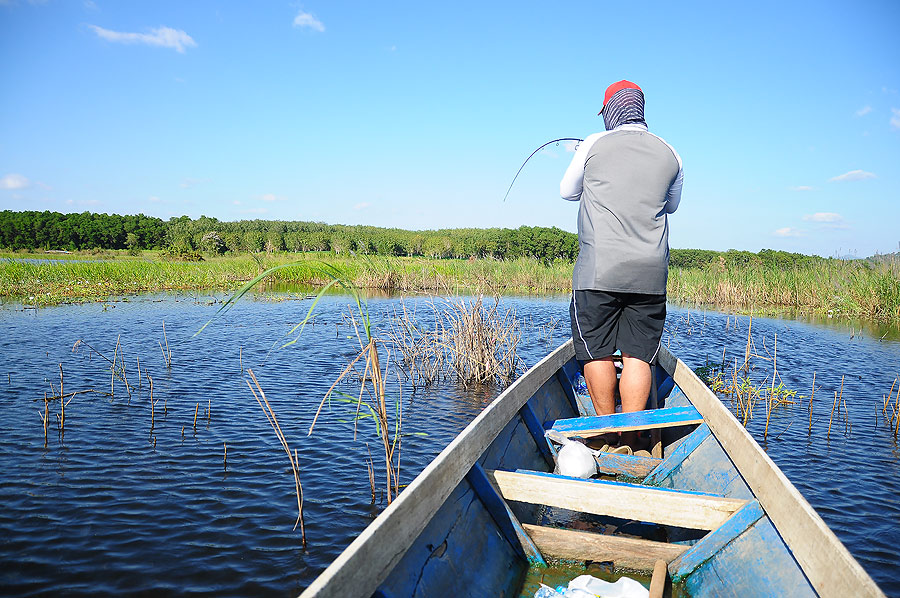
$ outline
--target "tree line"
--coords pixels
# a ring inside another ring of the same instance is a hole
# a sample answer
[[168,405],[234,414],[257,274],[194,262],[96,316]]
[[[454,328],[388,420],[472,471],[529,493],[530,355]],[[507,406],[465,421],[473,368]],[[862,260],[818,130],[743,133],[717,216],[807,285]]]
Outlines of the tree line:
[[167,221],[141,214],[130,216],[84,212],[79,214],[30,211],[16,212],[7,210],[0,212],[0,247],[13,250],[66,250],[123,249],[136,250],[161,249],[177,255],[204,252],[223,254],[227,252],[328,251],[338,254],[355,254],[397,256],[420,256],[434,258],[457,258],[486,257],[500,259],[527,257],[543,260],[574,260],[578,250],[577,236],[557,228],[535,227],[476,229],[448,229],[419,231],[356,225],[333,225],[316,222],[256,220],[226,222],[205,216],[195,219],[185,216],[171,218]]
[[[185,216],[171,218],[167,221],[141,214],[135,215],[97,214],[88,212],[67,214],[47,211],[5,211],[0,212],[0,247],[12,250],[90,250],[95,249],[164,250],[173,255],[198,255],[203,252],[217,254],[248,252],[311,251],[391,256],[416,256],[434,258],[480,258],[511,259],[526,257],[544,261],[563,260],[573,262],[578,254],[578,240],[575,234],[556,228],[522,226],[516,229],[496,228],[480,229],[472,228],[417,231],[357,225],[333,225],[316,222],[294,221],[246,220],[227,222],[205,216],[195,219]],[[756,253],[732,250],[726,252],[696,249],[671,249],[670,266],[676,268],[732,268],[750,266],[772,267],[782,269],[804,267],[820,262],[825,258],[768,249]]]

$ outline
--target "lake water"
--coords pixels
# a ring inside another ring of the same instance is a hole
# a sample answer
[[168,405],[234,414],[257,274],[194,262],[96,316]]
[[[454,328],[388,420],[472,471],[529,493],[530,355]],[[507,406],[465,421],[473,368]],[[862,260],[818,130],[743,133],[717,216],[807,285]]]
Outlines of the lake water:
[[[195,337],[191,336],[218,310],[222,296],[150,295],[125,301],[32,309],[13,303],[0,305],[0,509],[0,593],[7,595],[108,595],[139,594],[296,595],[311,582],[384,507],[382,499],[373,506],[365,461],[368,443],[376,463],[377,485],[384,485],[372,424],[363,421],[355,440],[347,406],[336,403],[324,411],[311,437],[306,434],[322,396],[359,347],[345,317],[350,298],[328,295],[318,304],[316,321],[296,344],[280,349],[285,333],[306,315],[311,299],[277,301],[246,298]],[[900,450],[882,415],[883,398],[900,372],[900,343],[835,322],[825,325],[754,317],[751,334],[757,354],[772,356],[777,333],[777,369],[786,386],[808,396],[816,373],[812,433],[808,433],[808,398],[773,410],[764,442],[765,408],[758,404],[748,429],[889,596],[900,594]],[[462,388],[447,380],[427,389],[403,388],[404,432],[427,432],[403,438],[401,483],[407,483],[496,395],[496,388]],[[692,367],[745,355],[749,318],[671,307],[664,342]],[[520,355],[529,367],[569,336],[567,298],[504,298],[523,323]],[[291,531],[297,514],[293,479],[286,455],[248,387],[243,368],[253,367],[291,447],[298,450],[308,545],[301,547],[300,530]],[[74,395],[66,408],[65,436],[57,434],[53,403],[46,447],[41,420],[44,394],[59,386],[59,363],[64,371],[64,392],[95,390]],[[112,360],[118,339],[133,394],[118,380],[110,397],[110,365],[83,343]],[[368,302],[374,324],[381,325],[399,305],[399,299],[373,298]],[[760,381],[771,372],[772,363],[757,357],[753,376]],[[834,392],[841,388],[845,404],[828,427]],[[164,366],[163,320],[172,357],[171,369]],[[153,381],[154,416],[152,430],[148,372]],[[138,388],[137,358],[143,374]],[[419,298],[422,314],[431,309]]]

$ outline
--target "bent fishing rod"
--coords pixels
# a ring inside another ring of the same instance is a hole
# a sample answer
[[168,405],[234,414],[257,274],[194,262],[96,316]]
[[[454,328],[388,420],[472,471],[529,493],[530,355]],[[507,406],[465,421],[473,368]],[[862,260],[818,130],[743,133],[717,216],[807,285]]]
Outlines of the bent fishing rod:
[[584,139],[574,138],[559,138],[547,142],[542,145],[533,151],[524,162],[523,162],[509,186],[503,199],[504,203],[508,196],[512,187],[520,173],[531,158],[543,148],[554,143],[557,144],[562,141],[571,141],[582,142]]

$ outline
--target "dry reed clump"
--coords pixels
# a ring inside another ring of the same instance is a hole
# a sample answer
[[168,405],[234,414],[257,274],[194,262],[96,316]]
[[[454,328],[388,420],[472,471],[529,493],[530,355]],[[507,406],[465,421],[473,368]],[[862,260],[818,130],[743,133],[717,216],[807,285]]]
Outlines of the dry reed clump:
[[403,300],[399,313],[396,309],[387,329],[388,340],[400,354],[402,368],[414,387],[427,385],[451,375],[463,385],[493,382],[509,384],[521,370],[521,362],[516,350],[521,338],[521,327],[513,309],[500,310],[500,296],[495,296],[493,305],[484,306],[483,296],[473,300],[447,299],[438,304],[433,298],[429,303],[431,313],[425,318],[418,318],[415,309],[411,312]]

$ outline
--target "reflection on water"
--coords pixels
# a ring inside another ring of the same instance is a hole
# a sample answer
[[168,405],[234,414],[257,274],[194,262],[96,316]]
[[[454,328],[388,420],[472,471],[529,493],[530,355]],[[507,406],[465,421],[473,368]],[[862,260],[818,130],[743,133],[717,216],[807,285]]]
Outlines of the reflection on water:
[[[370,450],[378,461],[378,444],[371,426],[360,425],[356,441],[348,408],[336,402],[325,409],[312,437],[306,434],[321,397],[356,351],[355,335],[341,315],[350,300],[342,296],[324,296],[300,343],[279,350],[287,331],[304,317],[312,302],[295,288],[293,301],[242,301],[197,337],[191,335],[219,309],[213,296],[159,295],[126,302],[22,310],[12,305],[0,308],[0,477],[0,538],[0,582],[6,594],[64,593],[79,594],[183,593],[186,588],[211,594],[297,594],[378,514],[384,504],[372,505],[365,462]],[[787,386],[808,395],[816,372],[812,433],[808,433],[807,400],[773,410],[765,449],[888,594],[900,594],[900,475],[900,457],[895,440],[880,417],[881,402],[898,373],[900,343],[864,332],[786,320],[753,318],[755,347],[773,351],[776,333],[778,370]],[[408,483],[496,394],[496,388],[480,387],[465,390],[447,382],[425,389],[403,389],[404,432],[426,432],[428,436],[406,435],[401,448],[401,483]],[[672,307],[667,325],[667,343],[691,366],[744,355],[749,318]],[[531,366],[569,335],[566,299],[506,298],[523,322],[522,357]],[[246,385],[241,366],[254,369],[291,446],[299,455],[308,546],[302,550],[298,532],[291,531],[296,513],[293,481],[285,454]],[[51,405],[51,431],[45,448],[40,414],[44,393],[59,385],[59,363],[63,367],[65,392],[95,390],[74,396],[66,408],[65,436],[59,438]],[[118,380],[110,397],[110,372],[104,357],[71,348],[81,338],[112,360],[118,338],[132,393]],[[842,375],[847,412],[826,435],[832,393],[840,387]],[[398,305],[398,300],[374,297],[368,301],[374,323],[381,323]],[[172,369],[166,369],[161,351],[163,319],[172,353]],[[765,418],[756,413],[748,428],[761,442]],[[154,415],[152,428],[148,373],[153,380]],[[764,377],[769,366],[761,360],[754,375]],[[271,289],[256,296],[271,299]]]

